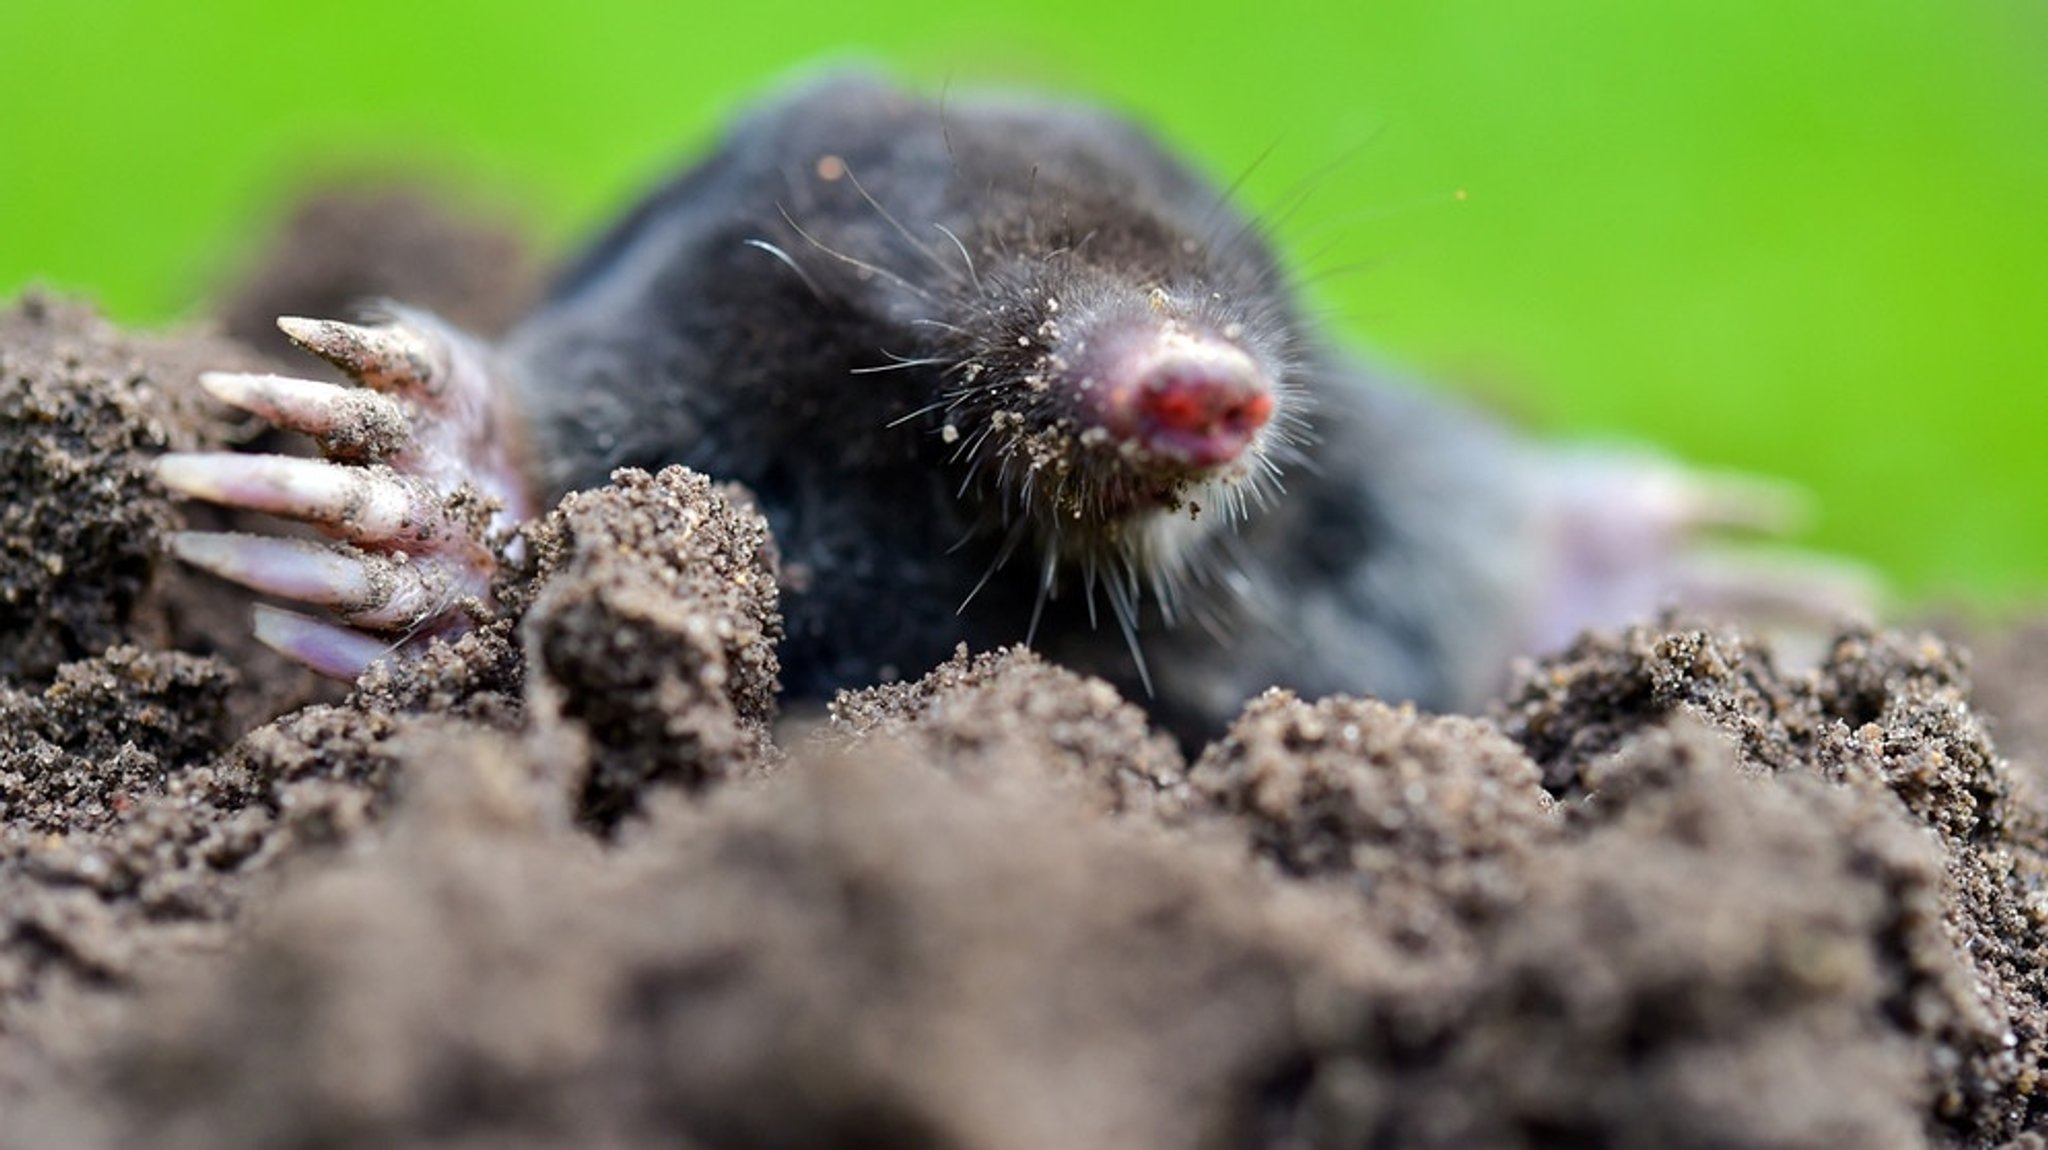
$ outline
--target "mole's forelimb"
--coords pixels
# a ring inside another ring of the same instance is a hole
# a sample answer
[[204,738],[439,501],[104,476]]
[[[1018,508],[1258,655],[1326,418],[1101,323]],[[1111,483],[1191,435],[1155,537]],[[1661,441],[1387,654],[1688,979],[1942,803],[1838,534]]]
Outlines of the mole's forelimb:
[[421,312],[391,307],[391,322],[373,327],[291,317],[278,322],[291,341],[332,363],[362,386],[354,388],[281,376],[209,373],[200,382],[217,399],[315,439],[325,459],[239,454],[170,454],[157,461],[157,476],[167,488],[189,497],[306,522],[343,543],[339,546],[235,533],[180,532],[171,538],[171,551],[189,563],[260,592],[329,610],[340,625],[262,605],[256,611],[255,632],[264,643],[326,675],[352,678],[372,660],[467,625],[465,611],[487,598],[496,562],[494,550],[534,508],[516,467],[511,431],[492,397],[487,351],[458,331]]

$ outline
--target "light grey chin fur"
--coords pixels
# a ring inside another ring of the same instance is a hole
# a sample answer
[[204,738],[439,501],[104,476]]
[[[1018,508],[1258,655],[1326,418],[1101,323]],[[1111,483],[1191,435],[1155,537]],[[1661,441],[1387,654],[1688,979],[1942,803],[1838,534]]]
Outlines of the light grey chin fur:
[[1234,470],[1232,476],[1208,479],[1189,488],[1179,509],[1154,508],[1131,517],[1117,539],[1105,545],[1099,537],[1082,547],[1073,547],[1074,536],[1041,535],[1039,546],[1053,548],[1069,577],[1092,569],[1100,581],[1126,580],[1138,599],[1156,598],[1170,621],[1182,614],[1194,586],[1218,582],[1204,569],[1223,561],[1216,553],[1218,538],[1236,529],[1246,516],[1258,514],[1258,501],[1244,489],[1253,481],[1245,474]]
[[1300,459],[1295,449],[1301,430],[1299,394],[1284,383],[1273,384],[1276,410],[1235,461],[1184,485],[1176,508],[1155,507],[1132,514],[1111,538],[1098,533],[1065,531],[1060,522],[1037,518],[1035,542],[1049,581],[1091,574],[1090,582],[1122,581],[1133,593],[1131,609],[1147,596],[1158,601],[1169,622],[1184,615],[1198,586],[1241,586],[1231,578],[1225,538],[1279,497],[1281,470]]
[[1198,557],[1205,544],[1219,533],[1234,529],[1243,517],[1256,511],[1248,507],[1241,511],[1234,500],[1246,497],[1242,489],[1250,478],[1238,475],[1226,478],[1212,478],[1192,487],[1186,494],[1185,505],[1177,509],[1155,509],[1145,512],[1128,535],[1132,559],[1143,569],[1157,569],[1176,576]]

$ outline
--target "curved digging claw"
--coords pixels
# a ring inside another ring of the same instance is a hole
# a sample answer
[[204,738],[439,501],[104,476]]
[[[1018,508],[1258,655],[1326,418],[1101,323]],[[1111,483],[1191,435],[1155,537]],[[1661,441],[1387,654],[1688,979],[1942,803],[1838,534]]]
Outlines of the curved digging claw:
[[316,440],[326,459],[215,453],[170,453],[155,466],[164,487],[193,499],[302,521],[343,542],[334,544],[234,533],[180,532],[169,546],[182,561],[264,594],[332,610],[334,623],[259,604],[253,630],[260,641],[323,674],[351,678],[375,659],[468,627],[465,605],[487,598],[496,561],[493,545],[531,512],[501,413],[494,410],[486,354],[473,340],[424,313],[397,311],[392,322],[372,327],[286,316],[277,322],[293,342],[337,366],[364,387],[357,388],[273,375],[207,373],[200,384],[216,398]]
[[394,653],[398,646],[390,641],[318,619],[263,604],[252,607],[252,632],[260,642],[320,674],[336,679],[352,679],[373,662]]

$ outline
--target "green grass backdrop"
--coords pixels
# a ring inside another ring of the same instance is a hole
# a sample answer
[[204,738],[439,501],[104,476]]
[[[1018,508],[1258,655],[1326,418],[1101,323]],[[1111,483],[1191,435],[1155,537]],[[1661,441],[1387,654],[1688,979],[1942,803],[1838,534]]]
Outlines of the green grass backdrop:
[[1243,189],[1255,210],[1313,185],[1280,234],[1308,268],[1316,300],[1355,337],[1551,432],[1646,439],[1700,462],[1791,477],[1813,490],[1823,514],[1807,542],[1874,560],[1906,591],[1999,600],[2048,590],[2048,8],[2041,0],[1285,0],[1226,5],[1058,0],[1033,6],[869,0],[784,4],[362,0],[334,5],[245,0],[9,0],[0,6],[0,294],[37,280],[91,294],[122,321],[158,323],[193,315],[260,241],[284,193],[315,172],[368,163],[435,170],[497,206],[515,205],[550,249],[566,248],[706,139],[733,105],[791,70],[833,55],[878,58],[932,87],[998,80],[1093,94],[1138,112],[1226,179],[1272,148]]

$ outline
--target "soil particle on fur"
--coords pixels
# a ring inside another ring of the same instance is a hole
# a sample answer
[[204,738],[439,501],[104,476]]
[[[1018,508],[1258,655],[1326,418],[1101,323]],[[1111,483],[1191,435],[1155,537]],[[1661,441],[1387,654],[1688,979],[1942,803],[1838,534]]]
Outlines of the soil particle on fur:
[[1018,650],[960,655],[915,680],[842,696],[824,723],[773,728],[777,629],[773,543],[742,494],[673,468],[574,496],[533,532],[478,629],[413,663],[373,668],[345,699],[309,700],[245,641],[242,596],[162,566],[156,541],[185,515],[149,487],[140,460],[164,446],[235,442],[246,430],[190,396],[194,356],[242,354],[209,340],[137,340],[59,302],[34,298],[0,319],[9,420],[0,430],[8,498],[0,571],[24,613],[4,615],[0,709],[0,1147],[1158,1146],[2036,1148],[2048,1132],[2048,853],[2038,776],[2000,756],[1992,732],[2028,747],[2048,668],[2019,627],[1972,674],[1959,649],[1916,634],[1852,630],[1812,670],[1790,671],[1740,633],[1676,619],[1597,637],[1527,669],[1490,717],[1438,717],[1364,700],[1264,696],[1192,763],[1111,688]]

